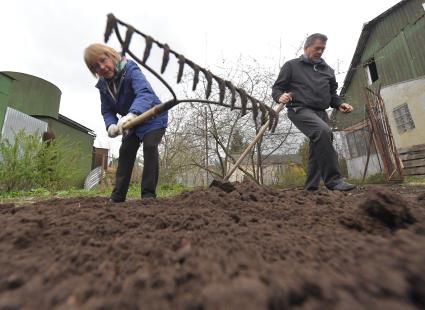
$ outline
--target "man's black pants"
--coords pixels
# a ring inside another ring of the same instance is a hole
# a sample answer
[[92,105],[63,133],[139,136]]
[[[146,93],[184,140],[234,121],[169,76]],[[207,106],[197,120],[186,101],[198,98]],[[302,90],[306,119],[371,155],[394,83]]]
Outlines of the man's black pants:
[[128,191],[132,173],[137,153],[141,143],[143,144],[144,165],[141,183],[141,198],[156,197],[156,187],[158,182],[159,172],[159,155],[158,146],[165,132],[165,128],[160,128],[145,134],[142,141],[140,141],[136,134],[132,133],[123,139],[119,152],[118,166],[117,168],[115,186],[110,198],[117,202],[121,202],[126,200],[126,196]]
[[322,178],[327,188],[332,188],[337,184],[341,182],[342,178],[339,167],[337,154],[332,144],[333,136],[331,129],[328,124],[329,118],[326,111],[320,111],[302,107],[297,108],[288,108],[288,117],[301,132],[309,138],[310,142],[307,178],[305,185],[306,190],[313,190],[318,188]]

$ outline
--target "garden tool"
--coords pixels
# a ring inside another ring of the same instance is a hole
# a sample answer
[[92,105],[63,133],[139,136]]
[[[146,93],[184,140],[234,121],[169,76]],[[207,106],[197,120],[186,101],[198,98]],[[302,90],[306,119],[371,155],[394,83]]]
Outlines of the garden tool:
[[[240,156],[233,166],[225,176],[222,180],[213,180],[209,186],[210,187],[214,186],[219,188],[228,193],[232,192],[235,188],[234,185],[228,182],[230,178],[246,156],[251,150],[269,127],[269,119],[260,129],[253,141],[252,141]],[[286,103],[280,103],[276,109],[276,113],[279,114],[284,107]]]

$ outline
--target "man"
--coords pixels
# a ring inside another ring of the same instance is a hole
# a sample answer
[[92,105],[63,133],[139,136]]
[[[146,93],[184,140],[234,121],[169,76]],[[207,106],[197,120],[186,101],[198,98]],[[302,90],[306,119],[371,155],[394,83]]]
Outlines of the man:
[[337,109],[343,113],[350,113],[354,109],[350,104],[342,103],[336,92],[338,87],[333,70],[322,58],[327,42],[327,36],[317,33],[309,36],[304,45],[304,54],[297,58],[289,61],[284,64],[272,89],[272,97],[277,102],[285,104],[288,110],[288,117],[301,132],[309,138],[310,146],[307,178],[304,189],[311,191],[318,190],[322,178],[326,187],[331,190],[348,191],[354,189],[355,185],[344,182],[339,167],[337,155],[332,143],[333,135],[328,123],[329,119],[326,109],[330,107]]

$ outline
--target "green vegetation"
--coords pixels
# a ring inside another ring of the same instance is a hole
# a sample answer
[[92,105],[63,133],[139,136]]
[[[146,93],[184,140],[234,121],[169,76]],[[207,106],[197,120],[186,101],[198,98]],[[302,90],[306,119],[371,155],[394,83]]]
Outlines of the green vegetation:
[[416,176],[406,176],[404,182],[411,185],[425,185],[425,175],[420,175]]
[[294,164],[286,166],[285,172],[279,175],[278,176],[278,181],[276,185],[279,187],[303,187],[305,182],[306,176],[306,174],[304,170],[301,166],[294,163]]
[[[102,184],[92,190],[76,189],[81,185],[81,181],[84,177],[78,167],[78,162],[81,158],[81,147],[76,143],[72,143],[66,139],[60,138],[43,142],[35,135],[28,135],[20,131],[16,136],[14,144],[4,140],[0,141],[0,203],[11,201],[39,200],[57,197],[65,198],[74,197],[101,196],[109,197],[113,187]],[[158,186],[158,197],[166,197],[178,194],[187,188],[179,184],[164,184]],[[140,198],[140,179],[129,188],[128,199],[134,199]]]
[[305,172],[306,171],[307,171],[308,166],[309,154],[309,140],[308,138],[304,138],[304,139],[298,150],[298,155],[300,156],[301,160],[301,164]]
[[364,183],[371,184],[379,184],[388,183],[387,181],[384,173],[377,173],[372,175],[371,175],[366,178]]
[[81,180],[81,172],[78,167],[78,162],[81,157],[80,146],[76,143],[72,143],[64,139],[59,138],[52,141],[48,141],[42,142],[38,136],[34,135],[28,135],[21,131],[15,136],[15,142],[11,143],[6,140],[0,140],[0,192],[9,193],[19,191],[29,191],[35,188],[43,188],[49,191],[64,189],[74,186]]
[[[68,190],[50,191],[43,188],[21,191],[13,191],[5,193],[0,193],[0,203],[14,202],[34,200],[40,200],[54,198],[90,197],[98,196],[109,197],[112,191],[112,187],[103,186],[101,185],[91,190],[78,189],[72,188]],[[168,184],[158,185],[157,192],[158,198],[163,198],[173,196],[190,189],[180,184],[176,184],[172,185]],[[132,183],[128,193],[128,199],[140,199],[140,184]]]

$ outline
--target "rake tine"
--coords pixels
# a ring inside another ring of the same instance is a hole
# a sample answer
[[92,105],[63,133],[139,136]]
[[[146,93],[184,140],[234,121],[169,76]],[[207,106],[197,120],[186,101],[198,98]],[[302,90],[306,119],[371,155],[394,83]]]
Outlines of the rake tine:
[[261,125],[264,125],[265,124],[267,120],[267,111],[268,113],[267,109],[264,104],[260,103],[259,107],[261,112]]
[[233,110],[234,109],[234,105],[236,101],[236,91],[234,86],[231,82],[226,80],[225,83],[226,86],[230,89],[231,93],[231,108],[229,109]]
[[208,99],[211,93],[212,81],[212,75],[210,71],[203,68],[200,68],[200,69],[203,73],[207,81],[206,97],[206,99]]
[[122,55],[126,55],[125,54],[128,50],[130,42],[131,42],[131,38],[134,32],[134,28],[133,27],[129,25],[127,28],[127,30],[124,42],[122,51]]
[[258,116],[258,105],[257,101],[253,98],[251,98],[252,106],[253,118],[254,122],[255,122]]
[[145,39],[146,44],[142,61],[142,63],[146,63],[146,62],[148,58],[149,57],[153,42],[153,38],[149,36],[146,36]]
[[198,83],[199,81],[199,73],[200,69],[199,66],[193,63],[193,67],[192,67],[194,71],[193,83],[192,90],[193,91],[195,91]]
[[161,69],[161,74],[163,74],[165,70],[169,60],[170,48],[167,43],[163,45],[163,50],[164,50],[162,62]]
[[273,125],[270,124],[269,129],[273,133],[275,132],[279,119],[279,114],[274,111],[272,112],[273,118]]
[[247,100],[247,96],[246,92],[242,89],[240,88],[236,88],[236,90],[239,94],[241,99],[241,108],[242,106],[241,112],[241,116],[244,116],[246,113]]
[[107,15],[107,23],[104,35],[104,42],[107,43],[112,33],[113,29],[114,28],[116,24],[116,20],[115,16],[111,13]]
[[225,92],[225,84],[223,80],[220,77],[214,76],[214,79],[218,82],[219,88],[219,102],[222,104],[224,102]]
[[177,78],[177,83],[180,83],[183,73],[185,61],[185,58],[181,53],[178,58],[179,68]]

